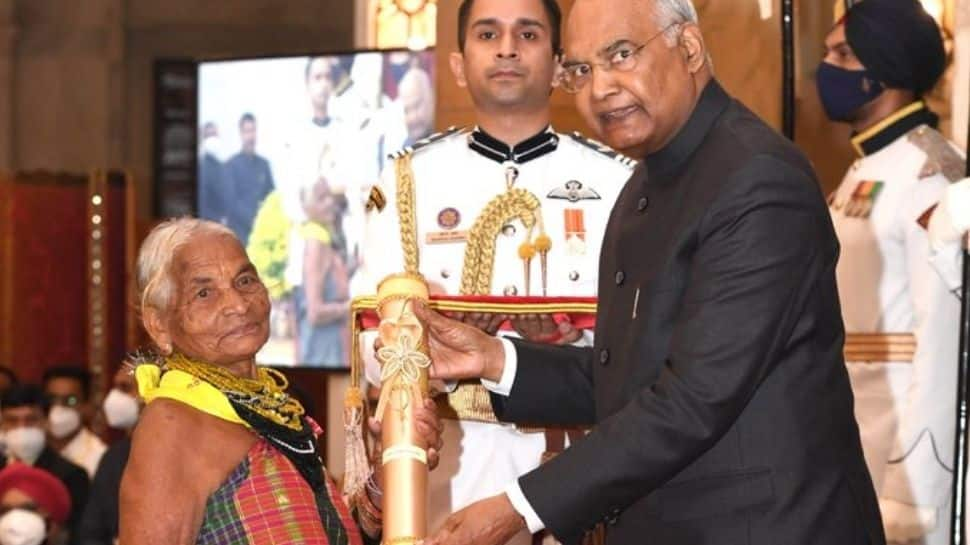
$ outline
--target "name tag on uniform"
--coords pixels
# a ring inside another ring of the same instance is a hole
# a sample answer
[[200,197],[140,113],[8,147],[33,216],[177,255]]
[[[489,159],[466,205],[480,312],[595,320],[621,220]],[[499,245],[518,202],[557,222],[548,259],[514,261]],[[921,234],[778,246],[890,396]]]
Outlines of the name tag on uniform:
[[455,231],[450,231],[430,232],[426,234],[426,244],[438,244],[463,243],[467,241],[468,231],[460,230]]

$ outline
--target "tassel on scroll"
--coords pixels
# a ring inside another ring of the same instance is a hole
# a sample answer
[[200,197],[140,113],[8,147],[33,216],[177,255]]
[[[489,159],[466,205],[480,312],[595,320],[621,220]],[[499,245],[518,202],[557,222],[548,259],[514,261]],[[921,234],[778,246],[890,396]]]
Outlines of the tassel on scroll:
[[365,492],[366,484],[372,472],[365,440],[365,428],[367,416],[366,406],[360,384],[362,367],[359,338],[361,332],[358,326],[357,309],[351,309],[351,367],[350,384],[345,394],[344,413],[345,449],[345,470],[342,491],[346,504],[352,508],[357,507],[356,502]]

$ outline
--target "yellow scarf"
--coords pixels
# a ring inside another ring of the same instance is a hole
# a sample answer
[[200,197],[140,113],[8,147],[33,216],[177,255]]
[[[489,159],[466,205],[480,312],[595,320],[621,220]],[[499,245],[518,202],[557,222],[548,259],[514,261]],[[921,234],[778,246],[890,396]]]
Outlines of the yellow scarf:
[[166,398],[181,402],[209,415],[234,423],[250,427],[236,412],[226,395],[210,384],[184,371],[172,369],[163,374],[160,366],[145,363],[136,366],[135,373],[140,395],[147,404],[158,398]]
[[218,418],[252,427],[246,415],[239,415],[235,406],[241,406],[272,423],[298,432],[304,429],[303,417],[304,409],[297,400],[286,393],[288,382],[285,376],[278,371],[263,367],[257,367],[257,379],[248,379],[235,376],[225,368],[192,360],[178,353],[167,358],[163,365],[141,364],[136,367],[136,376],[140,393],[147,404],[160,396],[179,401]]

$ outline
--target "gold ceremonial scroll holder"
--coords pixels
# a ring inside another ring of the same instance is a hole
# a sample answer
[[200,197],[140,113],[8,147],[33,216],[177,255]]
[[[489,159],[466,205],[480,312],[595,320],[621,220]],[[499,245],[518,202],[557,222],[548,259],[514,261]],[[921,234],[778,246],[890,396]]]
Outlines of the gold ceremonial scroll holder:
[[419,542],[427,536],[427,486],[428,476],[427,453],[416,436],[415,411],[428,395],[428,372],[431,362],[428,351],[425,328],[413,313],[413,303],[418,300],[427,303],[429,296],[427,284],[420,275],[403,274],[387,277],[378,287],[377,310],[381,320],[378,333],[381,343],[377,356],[382,368],[382,387],[376,415],[382,422],[383,522],[383,543],[387,545],[411,545]]

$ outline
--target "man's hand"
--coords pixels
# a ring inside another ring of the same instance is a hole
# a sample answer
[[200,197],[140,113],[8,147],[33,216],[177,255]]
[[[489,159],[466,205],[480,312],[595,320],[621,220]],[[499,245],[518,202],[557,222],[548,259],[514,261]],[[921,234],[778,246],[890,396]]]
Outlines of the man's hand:
[[906,543],[916,540],[928,534],[936,527],[937,521],[936,509],[911,505],[880,497],[879,502],[880,510],[885,528],[886,543]]
[[433,379],[454,380],[483,378],[496,382],[500,381],[504,365],[504,349],[499,339],[474,327],[445,317],[420,304],[414,304],[414,312],[418,319],[427,326],[430,353],[433,364],[429,374]]
[[508,316],[502,314],[486,313],[472,313],[455,312],[448,313],[448,317],[476,328],[490,335],[495,335],[498,331],[502,323],[508,319]]
[[526,528],[525,520],[515,510],[505,493],[477,502],[451,515],[437,531],[434,535],[424,540],[424,545],[501,545],[506,543],[519,531]]
[[518,316],[513,316],[510,320],[514,329],[523,339],[534,342],[552,344],[570,344],[577,341],[582,335],[582,331],[576,328],[569,322],[556,323],[551,314],[526,314]]

